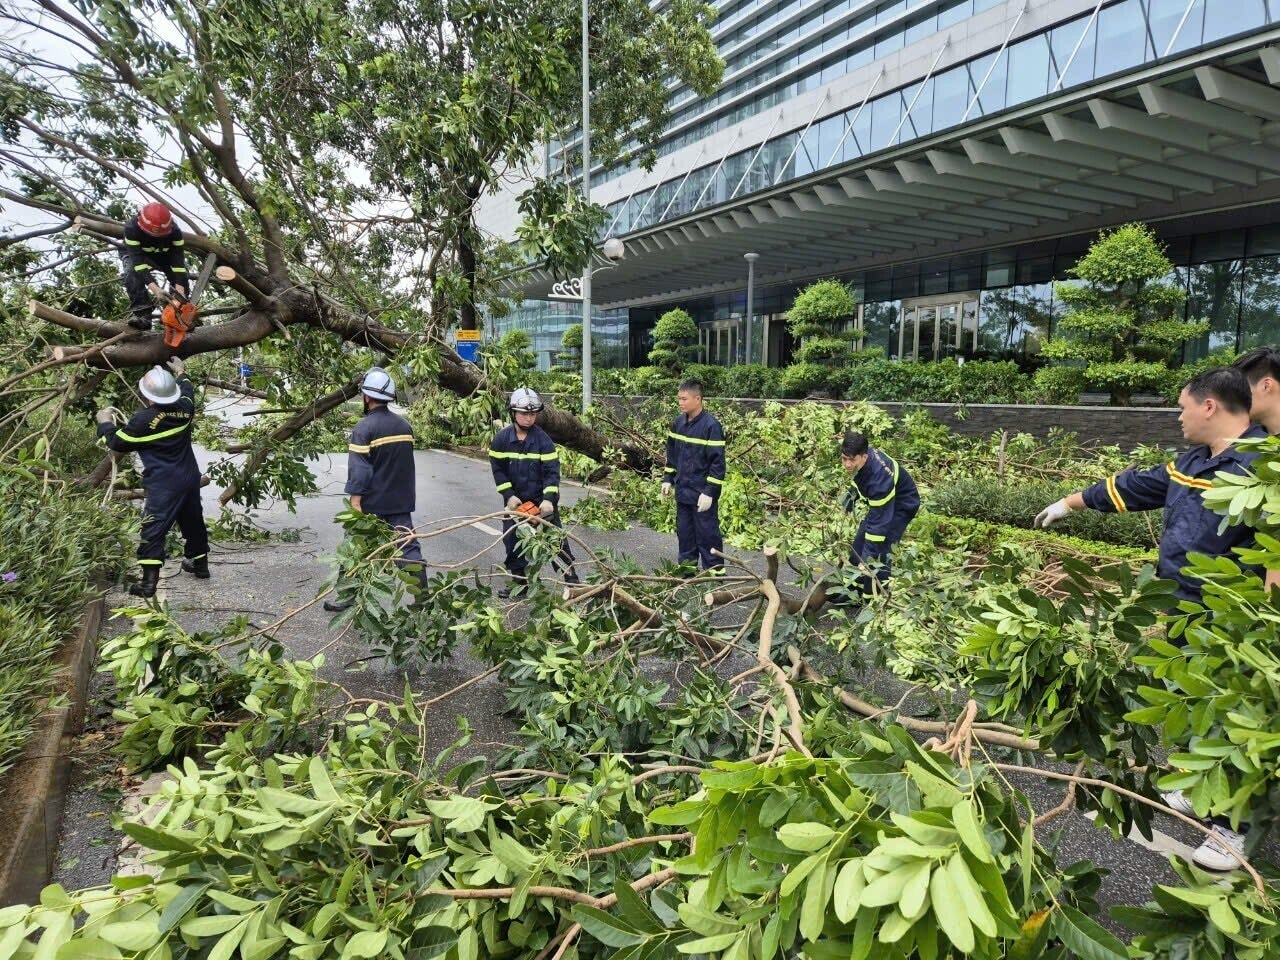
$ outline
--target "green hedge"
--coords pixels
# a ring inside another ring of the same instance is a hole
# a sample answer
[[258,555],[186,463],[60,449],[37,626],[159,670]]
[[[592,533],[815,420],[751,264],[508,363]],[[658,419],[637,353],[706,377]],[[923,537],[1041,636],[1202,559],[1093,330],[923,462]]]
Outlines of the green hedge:
[[94,576],[124,569],[132,552],[131,523],[120,506],[102,507],[99,498],[61,490],[44,482],[18,465],[0,468],[0,639],[0,662],[0,775],[9,769],[25,747],[40,713],[44,710],[54,690],[55,656],[78,622],[85,603],[94,591]]
[[[1041,509],[1080,488],[1076,485],[1033,480],[1020,481],[1007,476],[1003,481],[992,478],[969,478],[939,483],[931,489],[928,500],[932,511],[948,515],[971,518],[1031,530],[1035,516]],[[1073,514],[1052,529],[1074,537],[1124,546],[1148,549],[1157,545],[1162,528],[1162,514],[1158,511],[1140,513],[1106,514],[1086,509]]]

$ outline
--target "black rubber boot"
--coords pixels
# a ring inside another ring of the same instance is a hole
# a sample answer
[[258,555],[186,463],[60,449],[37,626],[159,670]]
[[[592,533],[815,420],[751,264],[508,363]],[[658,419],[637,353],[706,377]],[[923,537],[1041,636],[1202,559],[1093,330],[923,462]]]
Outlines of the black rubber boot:
[[128,323],[129,326],[135,329],[146,331],[152,328],[154,319],[154,311],[133,313]]
[[497,593],[498,598],[503,599],[510,599],[514,596],[522,596],[527,593],[528,581],[528,577],[524,575],[512,575],[509,584],[500,589]]
[[572,566],[565,572],[564,581],[566,585],[579,585],[581,581],[576,571]]
[[160,564],[147,564],[142,567],[142,579],[130,585],[128,592],[133,596],[150,599],[154,597],[160,576],[161,568]]
[[181,566],[183,571],[191,574],[200,579],[208,579],[210,575],[207,556],[195,559],[183,559]]
[[338,613],[349,609],[353,604],[349,601],[340,601],[333,599],[326,599],[322,606],[325,611],[333,613]]

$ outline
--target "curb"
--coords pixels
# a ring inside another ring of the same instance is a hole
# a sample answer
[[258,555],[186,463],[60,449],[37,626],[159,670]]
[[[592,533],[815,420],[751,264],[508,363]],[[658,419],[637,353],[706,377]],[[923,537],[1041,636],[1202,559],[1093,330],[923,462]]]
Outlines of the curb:
[[75,634],[64,643],[58,655],[53,691],[68,698],[67,705],[46,712],[40,717],[23,758],[9,771],[0,803],[5,815],[0,824],[0,906],[38,902],[40,892],[53,875],[70,767],[67,741],[81,731],[84,722],[86,694],[97,650],[97,642],[105,605],[104,596],[87,602]]

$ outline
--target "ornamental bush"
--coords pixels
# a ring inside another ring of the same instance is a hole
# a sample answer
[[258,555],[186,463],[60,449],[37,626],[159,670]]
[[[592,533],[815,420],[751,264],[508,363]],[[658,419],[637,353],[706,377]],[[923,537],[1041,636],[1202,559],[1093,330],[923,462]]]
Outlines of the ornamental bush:
[[659,318],[653,332],[655,345],[649,354],[650,362],[664,369],[672,376],[678,376],[686,363],[697,358],[701,350],[695,342],[698,335],[697,326],[692,317],[684,310],[678,308],[669,311]]
[[[791,334],[802,342],[795,356],[797,363],[803,365],[842,366],[853,352],[862,335],[860,331],[847,333],[838,329],[839,325],[850,318],[856,310],[857,299],[850,287],[836,280],[823,280],[810,285],[798,294],[788,314],[787,321]],[[797,383],[804,378],[800,373],[793,376]]]
[[1054,295],[1068,306],[1068,313],[1058,322],[1058,333],[1044,346],[1043,355],[1049,359],[1085,361],[1084,379],[1091,388],[1109,391],[1112,405],[1129,405],[1135,392],[1165,390],[1176,347],[1207,332],[1208,323],[1177,319],[1187,295],[1180,284],[1167,280],[1174,268],[1150,228],[1135,222],[1103,233],[1072,271],[1083,283],[1057,283]]

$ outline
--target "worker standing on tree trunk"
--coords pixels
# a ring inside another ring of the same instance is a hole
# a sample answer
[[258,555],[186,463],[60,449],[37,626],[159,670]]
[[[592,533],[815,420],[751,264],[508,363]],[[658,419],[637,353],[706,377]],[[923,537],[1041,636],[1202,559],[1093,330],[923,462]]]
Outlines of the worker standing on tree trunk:
[[[174,222],[170,211],[163,203],[153,202],[144,206],[138,215],[126,222],[123,229],[123,243],[120,249],[123,272],[123,283],[129,296],[132,315],[128,325],[141,330],[159,326],[155,321],[156,300],[177,299],[180,303],[189,297],[190,286],[185,263],[185,243],[181,232]],[[169,284],[168,297],[154,278],[154,271],[162,272]]]
[[679,384],[677,398],[681,413],[672,424],[666,444],[666,463],[661,491],[664,497],[675,494],[678,547],[678,562],[697,564],[700,559],[703,570],[714,576],[724,574],[724,560],[718,553],[723,547],[718,515],[718,504],[726,473],[725,440],[721,424],[703,407],[703,384],[696,380],[687,380]]
[[[555,443],[535,421],[544,406],[538,394],[531,389],[522,387],[512,393],[509,404],[513,423],[502,428],[490,444],[489,459],[496,487],[508,511],[528,514],[559,528],[561,524],[558,510],[560,475],[559,455]],[[527,560],[519,540],[516,517],[503,517],[503,538],[506,551],[504,564],[513,582],[498,592],[504,600],[527,586]],[[579,580],[574,567],[574,558],[567,539],[562,544],[558,559],[566,583],[577,584]]]
[[[850,551],[850,563],[873,567],[875,581],[882,587],[887,585],[891,572],[891,553],[920,509],[921,503],[917,488],[910,474],[884,452],[870,447],[864,434],[849,432],[842,437],[840,450],[842,465],[853,477],[853,485],[842,500],[847,513],[858,501],[865,501],[867,512],[859,527]],[[874,589],[871,574],[863,574],[856,583],[862,599],[870,596]]]
[[[390,410],[387,405],[395,399],[395,383],[385,370],[375,366],[366,371],[360,387],[364,416],[355,426],[349,443],[347,480],[344,491],[349,496],[352,509],[374,515],[390,526],[397,537],[413,533],[412,513],[416,506],[416,474],[414,456],[415,438],[409,421]],[[420,581],[425,584],[425,570],[419,540],[411,539],[401,549],[400,565],[417,567]],[[322,605],[327,612],[340,612],[349,608],[352,602],[329,599]]]
[[123,429],[114,425],[111,410],[98,411],[98,433],[113,452],[138,452],[144,466],[143,485],[146,494],[143,525],[137,556],[142,569],[142,581],[129,586],[130,594],[150,599],[155,593],[164,559],[166,536],[176,522],[186,544],[181,569],[201,579],[209,578],[208,555],[209,541],[201,503],[200,471],[192,447],[192,429],[195,409],[193,384],[185,375],[183,361],[175,357],[166,362],[167,370],[156,365],[139,381],[139,393],[152,404],[137,412]]

